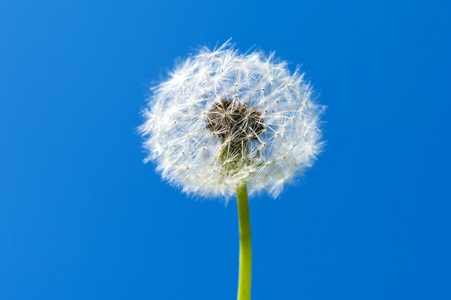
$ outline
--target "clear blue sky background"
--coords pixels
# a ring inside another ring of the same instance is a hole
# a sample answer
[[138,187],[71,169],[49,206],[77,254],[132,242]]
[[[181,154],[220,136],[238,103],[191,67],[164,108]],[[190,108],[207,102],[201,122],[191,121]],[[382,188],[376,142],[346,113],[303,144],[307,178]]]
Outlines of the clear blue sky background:
[[184,57],[201,45],[213,45],[231,38],[244,51],[255,45],[291,62],[292,70],[299,63],[320,94],[321,103],[327,105],[325,136],[328,143],[323,155],[297,186],[288,187],[277,200],[260,196],[250,201],[254,252],[253,299],[451,299],[450,102],[451,33],[449,1],[171,1],[42,1],[2,0],[0,10],[0,299],[235,299],[238,269],[238,234],[235,200],[225,206],[220,202],[191,199],[161,181],[152,164],[142,165],[144,155],[136,128],[142,121],[138,112],[144,106],[149,84],[162,79],[178,57]]

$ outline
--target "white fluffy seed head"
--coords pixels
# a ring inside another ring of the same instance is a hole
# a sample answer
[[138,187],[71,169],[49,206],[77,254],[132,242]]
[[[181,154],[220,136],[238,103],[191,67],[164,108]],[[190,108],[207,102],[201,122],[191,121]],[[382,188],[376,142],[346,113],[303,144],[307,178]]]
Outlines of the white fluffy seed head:
[[155,162],[164,179],[177,186],[182,187],[185,193],[208,197],[223,196],[227,198],[235,193],[237,185],[246,182],[250,194],[266,189],[274,198],[280,193],[284,185],[312,165],[322,147],[319,117],[324,107],[313,102],[311,86],[303,80],[303,75],[297,70],[291,75],[286,62],[277,60],[271,55],[267,57],[260,51],[240,55],[231,44],[227,43],[213,50],[205,48],[178,65],[167,80],[152,89],[153,93],[149,99],[149,107],[144,111],[145,123],[139,128],[145,139],[144,146],[149,152],[147,159]]

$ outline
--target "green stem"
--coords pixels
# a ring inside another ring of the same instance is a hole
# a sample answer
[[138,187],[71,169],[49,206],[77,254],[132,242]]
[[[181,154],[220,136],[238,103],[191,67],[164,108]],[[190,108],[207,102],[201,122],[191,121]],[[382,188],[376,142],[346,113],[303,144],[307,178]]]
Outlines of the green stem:
[[251,284],[251,263],[252,259],[251,240],[250,223],[248,199],[246,183],[244,183],[237,187],[237,200],[239,224],[240,242],[240,255],[239,259],[240,263],[239,271],[238,292],[237,300],[250,300]]

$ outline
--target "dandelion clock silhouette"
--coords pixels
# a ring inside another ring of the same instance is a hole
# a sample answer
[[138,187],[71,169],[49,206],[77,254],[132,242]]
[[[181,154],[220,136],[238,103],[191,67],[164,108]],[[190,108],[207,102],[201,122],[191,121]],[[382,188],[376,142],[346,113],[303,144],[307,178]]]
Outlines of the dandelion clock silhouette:
[[188,194],[228,200],[236,194],[238,205],[240,245],[238,290],[238,300],[250,299],[251,285],[251,241],[248,196],[260,192],[266,192],[275,197],[279,195],[284,185],[290,182],[312,165],[322,147],[320,117],[324,107],[314,102],[312,98],[312,89],[298,69],[292,74],[289,70],[286,62],[276,59],[273,54],[266,56],[260,50],[241,54],[229,42],[212,50],[204,48],[175,67],[166,80],[153,88],[147,107],[144,111],[145,123],[139,127],[145,139],[144,145],[149,154],[145,161],[154,161],[162,177]]

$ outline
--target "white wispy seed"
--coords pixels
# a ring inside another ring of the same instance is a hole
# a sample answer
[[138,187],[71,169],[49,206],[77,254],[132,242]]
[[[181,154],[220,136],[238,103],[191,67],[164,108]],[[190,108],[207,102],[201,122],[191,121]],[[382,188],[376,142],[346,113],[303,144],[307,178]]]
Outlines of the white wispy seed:
[[291,75],[286,62],[275,59],[273,54],[265,56],[260,50],[240,55],[229,42],[212,50],[205,48],[188,58],[176,67],[167,80],[152,88],[153,92],[149,99],[148,107],[144,111],[145,123],[139,127],[145,139],[144,146],[149,152],[147,159],[156,162],[158,171],[172,184],[180,186],[185,193],[208,197],[222,196],[228,198],[234,194],[238,184],[246,181],[250,195],[263,189],[275,197],[280,193],[284,185],[311,166],[322,147],[319,116],[325,108],[312,100],[312,89],[298,69]]

